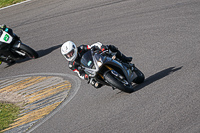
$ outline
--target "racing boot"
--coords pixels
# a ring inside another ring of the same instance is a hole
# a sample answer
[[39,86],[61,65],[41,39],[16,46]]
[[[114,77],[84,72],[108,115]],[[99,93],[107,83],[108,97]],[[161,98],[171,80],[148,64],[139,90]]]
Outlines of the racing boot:
[[14,60],[7,60],[7,65],[10,66],[16,63]]
[[3,63],[1,62],[5,62],[5,59],[1,54],[0,59],[0,65]]
[[117,58],[119,58],[122,62],[127,63],[128,63],[132,61],[132,57],[127,57],[119,51],[117,51],[117,56],[116,54]]
[[122,60],[126,63],[128,63],[132,61],[132,57],[126,57],[126,56],[122,54]]
[[118,53],[116,55],[116,57],[122,61],[122,62],[127,63],[128,63],[132,61],[132,57],[127,57],[118,50],[118,48],[113,45],[107,45],[108,49],[109,49],[113,52],[114,52]]

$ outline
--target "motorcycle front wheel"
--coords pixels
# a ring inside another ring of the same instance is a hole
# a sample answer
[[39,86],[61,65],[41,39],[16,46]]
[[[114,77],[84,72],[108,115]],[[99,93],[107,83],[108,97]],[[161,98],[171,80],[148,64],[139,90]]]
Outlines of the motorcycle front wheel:
[[38,53],[34,50],[28,46],[23,44],[21,44],[19,50],[20,52],[24,53],[26,57],[33,58],[34,59],[38,58]]
[[112,87],[117,88],[122,91],[125,92],[130,93],[134,92],[134,90],[133,86],[129,84],[130,85],[126,85],[122,82],[110,72],[108,72],[104,74],[104,78],[106,82],[107,80],[107,83],[111,85]]

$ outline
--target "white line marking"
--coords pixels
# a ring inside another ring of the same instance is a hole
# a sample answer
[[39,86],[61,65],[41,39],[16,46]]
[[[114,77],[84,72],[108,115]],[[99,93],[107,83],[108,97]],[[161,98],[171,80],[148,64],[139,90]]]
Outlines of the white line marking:
[[11,5],[6,7],[0,8],[0,10],[1,10],[11,7],[21,4],[23,4],[23,3],[31,1],[32,0],[27,0],[25,1]]

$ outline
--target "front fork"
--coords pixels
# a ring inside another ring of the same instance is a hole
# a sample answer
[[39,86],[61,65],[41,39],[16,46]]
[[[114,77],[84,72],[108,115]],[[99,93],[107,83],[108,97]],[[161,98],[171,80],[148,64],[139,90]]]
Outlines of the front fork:
[[[124,77],[125,76],[123,76],[110,67],[106,65],[104,66],[109,69],[111,73],[112,74],[122,82],[123,84],[128,85],[129,84]],[[102,77],[104,76],[100,76]],[[103,78],[103,79],[104,79],[105,78]]]
[[[112,70],[114,70],[112,68],[106,65],[104,66],[111,71]],[[102,74],[98,73],[98,74],[104,81],[104,78]]]
[[21,45],[23,45],[21,41],[19,40],[15,42],[13,46],[13,47],[14,53],[15,51],[18,55],[22,56],[25,56],[26,54],[18,50],[19,49]]

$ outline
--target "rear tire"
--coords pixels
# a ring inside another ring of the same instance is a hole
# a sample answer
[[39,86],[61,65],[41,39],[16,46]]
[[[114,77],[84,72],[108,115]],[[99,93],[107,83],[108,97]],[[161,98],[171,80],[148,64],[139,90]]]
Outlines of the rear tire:
[[132,81],[135,82],[133,83],[139,84],[143,83],[145,79],[145,76],[144,75],[139,69],[135,68],[137,70],[134,70],[136,74],[138,77]]
[[19,50],[20,48],[20,51],[24,52],[26,54],[26,58],[27,57],[35,59],[38,58],[38,53],[34,50],[28,46],[23,44],[21,44]]
[[129,93],[132,93],[134,90],[133,86],[131,85],[126,86],[121,82],[117,79],[116,79],[114,75],[109,72],[107,72],[106,74],[105,72],[104,78],[106,82],[107,80],[108,84],[110,84],[112,87],[117,88],[122,91]]

